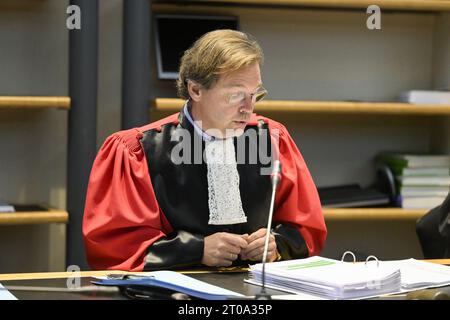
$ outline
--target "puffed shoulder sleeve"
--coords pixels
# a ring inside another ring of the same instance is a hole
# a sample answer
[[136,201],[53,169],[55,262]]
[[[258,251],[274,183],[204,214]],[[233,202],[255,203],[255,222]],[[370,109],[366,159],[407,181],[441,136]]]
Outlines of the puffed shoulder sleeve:
[[275,150],[282,165],[282,177],[275,200],[274,223],[274,231],[278,249],[283,259],[303,258],[307,256],[315,255],[319,254],[323,247],[326,237],[327,231],[317,190],[310,173],[302,156],[295,143],[284,126],[276,122],[276,126],[272,126],[271,132],[276,132],[275,137]]
[[160,212],[153,189],[152,189],[145,156],[139,141],[141,133],[135,129],[115,133],[107,139],[99,151],[93,165],[90,175],[86,199],[83,222],[83,232],[88,262],[93,269],[114,269],[138,271],[144,268],[146,252],[149,246],[172,231],[170,226]]

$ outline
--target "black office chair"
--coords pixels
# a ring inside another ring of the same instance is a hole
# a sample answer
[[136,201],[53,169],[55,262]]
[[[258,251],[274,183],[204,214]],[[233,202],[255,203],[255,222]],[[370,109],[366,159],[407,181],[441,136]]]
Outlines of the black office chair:
[[437,259],[450,258],[450,193],[441,205],[431,210],[424,216],[417,220],[416,225],[416,230],[422,250],[425,259]]

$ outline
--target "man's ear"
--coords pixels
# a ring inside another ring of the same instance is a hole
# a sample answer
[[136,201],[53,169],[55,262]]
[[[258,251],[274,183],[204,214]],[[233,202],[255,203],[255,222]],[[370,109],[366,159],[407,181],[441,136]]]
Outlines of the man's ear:
[[202,90],[200,85],[190,80],[188,80],[187,86],[189,95],[192,100],[196,102],[200,101],[202,93]]

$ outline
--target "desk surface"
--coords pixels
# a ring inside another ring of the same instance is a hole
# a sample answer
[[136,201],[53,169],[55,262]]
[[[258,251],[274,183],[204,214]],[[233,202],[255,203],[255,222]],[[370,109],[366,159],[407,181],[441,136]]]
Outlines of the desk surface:
[[[123,300],[127,298],[119,292],[109,292],[105,293],[99,292],[87,292],[83,293],[75,292],[60,292],[34,291],[26,291],[10,289],[10,292],[20,300],[106,300]],[[253,296],[261,291],[261,287],[245,283],[244,279],[248,277],[246,272],[235,272],[231,273],[200,273],[190,274],[190,276],[199,280],[215,285],[249,296]],[[65,278],[58,278],[15,280],[9,280],[1,281],[2,285],[6,288],[17,286],[23,287],[27,286],[38,287],[63,288],[67,288],[67,273]],[[93,279],[85,274],[80,283],[82,287],[91,285],[90,281]],[[282,291],[267,289],[267,292],[272,295],[285,295],[286,293]],[[111,272],[106,272],[105,274],[111,274]],[[97,276],[102,273],[96,273]]]
[[[75,274],[72,272],[44,272],[42,273],[20,273],[0,274],[0,281],[15,280],[29,280],[46,279],[50,279],[67,278]],[[129,273],[136,274],[136,272],[130,272],[118,270],[101,270],[99,271],[80,271],[79,274],[80,277],[87,277],[104,276],[110,274],[125,274]],[[234,270],[237,274],[241,271],[243,273],[247,272],[248,268],[240,268],[242,269],[235,268],[233,269],[225,268],[215,272],[199,270],[193,270],[181,271],[181,273],[189,275],[199,274],[222,273],[233,273]],[[430,259],[425,261],[445,265],[450,265],[450,259]]]
[[[247,283],[243,280],[249,276],[245,268],[240,273],[239,270],[230,270],[233,272],[227,272],[223,269],[216,272],[199,270],[182,272],[196,279],[207,282],[248,296],[252,296],[260,292],[261,288]],[[50,272],[47,273],[0,274],[0,283],[7,288],[10,286],[25,286],[46,287],[67,288],[67,279],[77,275],[73,272]],[[103,294],[96,292],[89,292],[85,293],[73,292],[18,291],[14,290],[10,290],[18,299],[31,300],[37,299],[78,300],[120,299],[127,299],[120,292]],[[81,286],[86,286],[90,285],[91,277],[112,274],[123,274],[127,272],[116,270],[108,270],[104,271],[83,271],[78,273],[81,281]],[[442,259],[438,260],[428,260],[426,261],[442,264],[450,265],[450,259]],[[407,295],[396,295],[398,296],[382,297],[382,299],[387,299],[404,300]],[[286,293],[281,291],[267,289],[268,293],[272,295],[285,295]],[[450,294],[450,287],[445,287],[444,291]]]

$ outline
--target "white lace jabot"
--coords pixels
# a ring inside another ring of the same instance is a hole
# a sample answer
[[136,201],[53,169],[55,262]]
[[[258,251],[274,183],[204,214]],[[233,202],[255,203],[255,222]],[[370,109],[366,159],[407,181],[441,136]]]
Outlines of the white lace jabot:
[[214,225],[220,225],[244,223],[247,222],[247,218],[243,210],[239,187],[239,176],[237,168],[233,138],[226,139],[218,139],[206,141],[205,152],[207,167],[207,175],[209,199],[209,206],[210,214],[208,223]]

